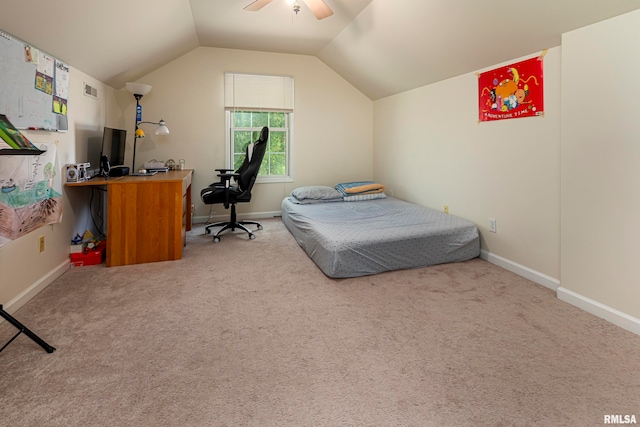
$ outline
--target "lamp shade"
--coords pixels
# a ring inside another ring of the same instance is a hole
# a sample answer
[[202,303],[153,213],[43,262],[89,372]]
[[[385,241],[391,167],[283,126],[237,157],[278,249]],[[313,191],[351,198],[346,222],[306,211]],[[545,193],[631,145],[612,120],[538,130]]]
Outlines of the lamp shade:
[[163,121],[162,118],[158,124],[159,125],[155,132],[156,135],[166,135],[170,134],[170,132],[168,128],[165,124],[164,119]]
[[128,91],[135,95],[139,95],[143,96],[149,93],[152,87],[151,85],[143,84],[144,83],[131,82],[127,82],[126,85]]

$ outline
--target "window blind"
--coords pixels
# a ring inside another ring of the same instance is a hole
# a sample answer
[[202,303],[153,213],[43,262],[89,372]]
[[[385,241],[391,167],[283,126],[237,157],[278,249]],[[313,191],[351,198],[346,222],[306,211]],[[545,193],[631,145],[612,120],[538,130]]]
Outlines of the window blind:
[[231,109],[266,110],[293,111],[294,105],[294,80],[292,76],[274,76],[230,73],[225,73],[225,109]]

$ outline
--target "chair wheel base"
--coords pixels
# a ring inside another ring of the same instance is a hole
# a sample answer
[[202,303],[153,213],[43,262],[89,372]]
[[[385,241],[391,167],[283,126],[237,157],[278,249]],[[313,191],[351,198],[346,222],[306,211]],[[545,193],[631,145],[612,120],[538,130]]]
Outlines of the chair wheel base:
[[254,221],[235,221],[235,215],[232,216],[233,221],[227,222],[221,222],[207,225],[205,228],[205,233],[208,235],[213,233],[211,229],[214,227],[222,227],[214,233],[213,237],[214,243],[219,243],[221,234],[229,230],[232,232],[238,229],[242,230],[247,233],[249,240],[254,240],[256,237],[254,233],[246,225],[255,225],[257,230],[262,230],[263,226],[259,223]]

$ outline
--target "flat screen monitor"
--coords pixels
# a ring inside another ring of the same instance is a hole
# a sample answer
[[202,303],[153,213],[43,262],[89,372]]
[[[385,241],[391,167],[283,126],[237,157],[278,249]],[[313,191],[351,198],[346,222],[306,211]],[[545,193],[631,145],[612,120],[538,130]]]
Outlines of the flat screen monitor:
[[111,167],[124,166],[127,130],[104,127],[102,143],[101,157],[106,155],[111,166]]
[[102,135],[98,136],[88,137],[87,154],[87,160],[90,164],[91,173],[89,174],[93,176],[99,173],[100,169],[100,164],[102,144]]

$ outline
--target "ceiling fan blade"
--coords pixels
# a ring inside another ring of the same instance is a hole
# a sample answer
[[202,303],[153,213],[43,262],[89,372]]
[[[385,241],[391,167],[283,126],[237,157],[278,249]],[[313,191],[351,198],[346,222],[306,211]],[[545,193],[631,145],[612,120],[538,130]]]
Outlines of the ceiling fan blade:
[[251,11],[257,11],[259,10],[273,1],[274,0],[255,0],[244,8],[244,10]]
[[323,0],[303,0],[307,6],[312,12],[318,20],[326,18],[333,15],[333,11],[325,4]]

